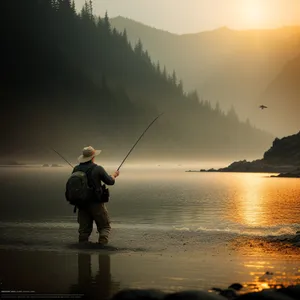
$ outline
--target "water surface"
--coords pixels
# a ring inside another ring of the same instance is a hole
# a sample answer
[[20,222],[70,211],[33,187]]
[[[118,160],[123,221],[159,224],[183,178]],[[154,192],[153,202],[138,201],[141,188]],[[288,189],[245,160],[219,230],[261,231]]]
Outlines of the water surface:
[[[76,281],[73,274],[80,274],[81,282],[85,277],[96,294],[102,281],[110,281],[114,289],[121,287],[149,287],[173,290],[192,288],[209,288],[213,285],[227,286],[234,281],[255,282],[267,271],[273,270],[275,274],[273,280],[294,283],[299,281],[299,252],[270,245],[260,240],[262,237],[295,234],[300,228],[300,190],[299,179],[281,178],[270,178],[268,174],[224,173],[187,173],[183,167],[163,168],[123,168],[115,186],[111,187],[111,198],[108,208],[112,223],[111,245],[121,251],[98,252],[94,250],[83,251],[69,247],[77,241],[77,229],[76,216],[64,198],[65,183],[70,173],[70,168],[15,168],[1,168],[0,185],[2,196],[0,202],[0,248],[5,249],[18,249],[23,251],[18,256],[24,270],[29,274],[32,265],[29,250],[44,250],[44,254],[31,254],[40,259],[40,266],[45,266],[39,274],[35,273],[32,278],[42,277],[47,274],[66,273],[71,282],[62,280],[60,286],[61,290],[66,290],[65,286],[72,285],[75,290],[85,285]],[[9,277],[11,268],[7,267],[6,274],[12,283],[17,278],[13,274]],[[110,275],[97,271],[102,263]],[[17,263],[15,254],[11,254],[10,266]],[[1,257],[7,262],[10,255],[1,251]],[[19,275],[19,286],[24,285],[24,276]],[[47,250],[52,252],[51,258],[45,258]],[[96,229],[92,236],[92,241],[97,239]],[[45,288],[51,289],[51,284],[45,284]]]

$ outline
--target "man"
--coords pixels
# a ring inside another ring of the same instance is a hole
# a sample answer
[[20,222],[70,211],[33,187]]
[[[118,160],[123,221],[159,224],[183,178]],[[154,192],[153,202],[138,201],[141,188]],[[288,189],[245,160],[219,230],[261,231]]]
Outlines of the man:
[[[108,239],[110,232],[111,228],[107,210],[104,203],[100,203],[95,193],[93,197],[87,207],[83,208],[79,208],[78,212],[79,234],[79,242],[82,243],[88,242],[88,241],[93,229],[93,222],[95,221],[98,231],[99,235],[98,239],[98,243],[104,245],[108,243]],[[119,171],[115,171],[112,175],[108,175],[104,168],[94,163],[95,157],[101,153],[101,150],[95,150],[93,147],[89,146],[82,149],[82,155],[78,156],[79,165],[75,166],[73,173],[77,171],[82,171],[87,174],[88,182],[88,186],[95,188],[101,186],[101,181],[107,185],[115,185],[115,180],[119,175]]]

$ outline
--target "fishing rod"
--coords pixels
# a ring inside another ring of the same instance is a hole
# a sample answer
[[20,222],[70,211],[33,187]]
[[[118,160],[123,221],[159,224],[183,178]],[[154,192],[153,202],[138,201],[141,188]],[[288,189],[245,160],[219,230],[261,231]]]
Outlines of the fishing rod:
[[123,160],[119,167],[118,167],[117,171],[119,171],[119,170],[125,161],[132,151],[139,141],[143,136],[146,132],[153,124],[160,116],[164,114],[165,113],[162,113],[154,119],[144,131],[137,141],[130,150],[126,156]]
[[[146,132],[160,116],[164,114],[165,113],[162,113],[153,120],[144,131],[142,134],[130,150],[126,156],[121,163],[117,170],[118,172],[119,170],[127,158],[133,150],[143,136]],[[70,162],[62,156],[59,152],[52,148],[49,148],[52,150],[56,153],[66,162],[73,168],[74,168]]]
[[66,162],[73,168],[74,168],[71,163],[67,160],[58,152],[54,149],[53,148],[49,148],[52,150],[56,153]]

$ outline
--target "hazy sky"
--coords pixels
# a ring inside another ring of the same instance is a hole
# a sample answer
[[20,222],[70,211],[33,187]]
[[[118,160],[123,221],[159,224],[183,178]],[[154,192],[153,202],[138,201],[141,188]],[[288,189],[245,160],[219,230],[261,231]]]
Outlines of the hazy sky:
[[[176,33],[192,33],[202,31],[215,29],[222,26],[226,26],[233,29],[260,28],[274,28],[289,25],[300,25],[300,0],[93,0],[94,14],[103,16],[107,9],[109,17],[124,16],[154,27]],[[77,9],[81,8],[85,0],[75,0]]]

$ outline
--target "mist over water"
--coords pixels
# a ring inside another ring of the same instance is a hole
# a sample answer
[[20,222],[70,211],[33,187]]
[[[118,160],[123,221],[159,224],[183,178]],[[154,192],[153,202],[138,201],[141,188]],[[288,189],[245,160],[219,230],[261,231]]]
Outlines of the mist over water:
[[[117,180],[116,185],[110,188],[111,200],[107,206],[111,218],[113,230],[112,243],[118,246],[128,246],[130,240],[131,247],[147,246],[151,250],[156,250],[166,247],[172,249],[172,239],[188,238],[192,245],[204,240],[212,242],[220,239],[224,241],[236,236],[274,236],[286,234],[294,234],[300,229],[299,216],[300,201],[298,197],[300,190],[297,179],[269,178],[267,174],[217,173],[186,173],[184,166],[160,166],[144,167],[140,165],[125,166]],[[37,244],[59,245],[77,242],[77,229],[76,216],[73,212],[73,207],[69,205],[64,198],[64,190],[71,168],[20,168],[16,167],[8,168],[3,167],[0,179],[1,190],[6,197],[1,197],[0,208],[1,221],[0,226],[2,237],[6,237],[6,244],[19,242]],[[107,170],[109,173],[115,169],[108,166]],[[146,243],[151,235],[151,245]]]
[[[4,268],[6,289],[28,289],[45,292],[62,291],[85,291],[97,299],[104,293],[103,299],[122,288],[157,288],[166,291],[173,291],[185,289],[209,289],[213,286],[225,287],[234,282],[251,282],[259,288],[262,284],[260,278],[268,270],[274,271],[273,282],[292,284],[299,283],[299,256],[295,250],[270,244],[264,237],[278,237],[288,234],[294,235],[300,229],[299,216],[300,201],[298,196],[300,189],[297,179],[277,178],[268,178],[269,174],[221,173],[193,173],[185,172],[185,166],[148,166],[125,164],[117,180],[116,185],[110,188],[111,200],[107,206],[112,223],[112,232],[108,249],[99,251],[95,248],[81,249],[76,245],[78,224],[73,209],[64,198],[65,183],[71,171],[70,167],[53,168],[37,167],[1,167],[0,186],[3,196],[0,201],[0,261]],[[104,165],[109,173],[115,169],[116,165]],[[21,264],[23,273],[16,276],[14,269],[18,269]],[[90,240],[98,240],[95,227]],[[52,276],[59,279],[55,283],[46,279]]]

